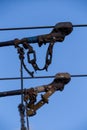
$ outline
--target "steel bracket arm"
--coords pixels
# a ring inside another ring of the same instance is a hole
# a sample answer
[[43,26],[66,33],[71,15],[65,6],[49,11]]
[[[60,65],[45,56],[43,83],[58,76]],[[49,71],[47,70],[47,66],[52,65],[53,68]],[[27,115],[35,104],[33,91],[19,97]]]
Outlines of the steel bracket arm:
[[[58,91],[62,91],[64,89],[64,85],[66,85],[71,79],[71,78],[70,74],[66,73],[58,73],[55,78],[53,82],[45,87],[45,94],[43,95],[41,95],[41,100],[39,102],[35,103],[36,101],[37,100],[33,100],[33,102],[31,101],[28,103],[27,104],[27,114],[28,116],[32,116],[36,114],[36,111],[40,108],[46,103],[48,103],[48,98],[57,91],[60,90]],[[25,98],[26,103],[28,100],[30,96],[27,98]],[[32,96],[33,98],[33,93]],[[39,89],[38,90],[39,92]]]
[[[55,78],[52,83],[48,84],[49,85],[44,85],[32,88],[26,89],[23,90],[24,98],[25,104],[26,102],[26,106],[27,112],[26,110],[27,116],[31,116],[35,115],[37,110],[43,106],[44,104],[48,103],[48,98],[57,91],[61,91],[63,90],[65,85],[71,80],[71,77],[69,73],[59,73],[55,75]],[[14,90],[12,91],[0,92],[0,97],[12,96],[17,95],[21,95],[21,90]],[[41,92],[45,92],[43,95],[41,94],[41,100],[37,102],[37,95],[38,93],[43,93]]]
[[24,42],[31,43],[38,43],[39,47],[40,46],[43,44],[45,44],[52,41],[57,42],[62,42],[64,40],[65,36],[69,35],[72,31],[73,29],[72,23],[70,22],[59,22],[61,23],[57,23],[54,27],[54,29],[50,32],[52,33],[41,35],[30,37],[23,38],[19,40],[19,39],[12,40],[3,42],[0,42],[0,47],[9,46],[14,46],[12,45],[16,46],[20,44],[23,44]]

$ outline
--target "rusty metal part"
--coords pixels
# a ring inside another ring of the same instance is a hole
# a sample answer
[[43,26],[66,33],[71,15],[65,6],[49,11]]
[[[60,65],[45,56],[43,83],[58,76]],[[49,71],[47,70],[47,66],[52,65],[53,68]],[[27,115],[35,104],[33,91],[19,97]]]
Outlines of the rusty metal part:
[[27,130],[25,126],[24,115],[25,117],[25,106],[23,104],[19,104],[18,109],[20,113],[20,116],[21,120],[20,118],[21,124],[21,130]]
[[65,35],[65,36],[70,34],[73,30],[73,26],[71,22],[59,22],[61,23],[57,23],[51,33],[57,32],[56,33],[62,32],[60,33],[64,35]]
[[70,80],[71,79],[70,74],[66,73],[59,73],[61,74],[57,74],[55,79],[54,80],[50,85],[51,86],[48,90],[44,95],[41,95],[41,97],[42,99],[38,102],[35,104],[34,103],[30,105],[31,106],[27,108],[27,116],[32,116],[36,114],[36,111],[46,103],[48,103],[48,98],[54,93],[59,90],[62,91],[64,89],[64,85],[68,83]]
[[[36,72],[38,69],[39,71],[46,70],[47,72],[48,67],[51,63],[52,61],[53,47],[55,43],[56,39],[57,41],[56,35],[54,35],[55,33],[52,34],[48,35],[45,35],[47,36],[48,40],[49,41],[50,41],[49,45],[47,50],[45,64],[43,68],[39,68],[38,64],[36,62],[36,53],[33,49],[33,47],[29,45],[29,44],[25,42],[23,43],[23,47],[26,49],[28,49],[27,55],[28,63],[30,63]],[[58,42],[59,40],[62,41],[64,40],[62,36],[61,38],[58,34],[59,38],[58,36]],[[46,41],[47,39],[46,39],[42,39],[45,41],[43,42],[48,42]],[[49,36],[51,35],[52,37]],[[32,60],[31,58],[32,55]],[[45,38],[47,37],[43,37]],[[50,37],[50,40],[49,39]]]
[[51,33],[39,36],[38,37],[38,42],[39,46],[42,46],[44,42],[45,45],[47,42],[50,42],[54,40],[54,42],[62,42],[64,40],[65,36],[69,35],[72,31],[73,29],[72,23],[70,22],[59,22],[61,23],[57,23],[54,28],[51,32]]
[[[53,50],[53,46],[55,43],[56,42],[63,42],[65,38],[65,36],[69,35],[72,32],[73,28],[72,23],[68,22],[60,22],[62,23],[57,23],[52,31],[48,34],[41,35],[33,37],[24,38],[20,40],[18,39],[12,40],[14,41],[9,41],[11,45],[13,44],[17,49],[19,46],[19,44],[22,44],[25,49],[28,49],[27,56],[28,63],[30,63],[35,71],[39,70],[40,71],[45,70],[47,71],[49,65],[51,64],[52,60]],[[40,68],[37,63],[36,60],[36,53],[32,46],[29,45],[29,43],[38,43],[39,47],[40,47],[44,44],[49,43],[49,44],[46,55],[45,66],[44,64],[43,68]],[[25,69],[33,78],[33,73],[35,72],[30,72],[28,68],[26,66],[24,62],[23,64]],[[20,52],[20,55],[19,59],[20,58],[23,58],[24,60],[24,54],[22,54],[21,53],[22,52],[23,53],[23,50],[22,50],[19,52],[19,50],[18,52],[19,54]],[[31,60],[31,56],[33,56],[32,58]],[[8,41],[7,44],[8,46]]]
[[[51,33],[39,36],[38,37],[38,44],[40,48],[42,45],[47,43],[48,41],[50,43],[48,48],[46,56],[45,65],[42,69],[39,68],[36,62],[35,50],[34,52],[32,49],[32,53],[30,50],[28,53],[28,62],[32,64],[32,65],[36,72],[36,70],[43,70],[45,69],[47,72],[48,67],[51,63],[52,61],[53,47],[54,43],[57,42],[62,42],[64,40],[65,36],[70,34],[72,32],[73,28],[71,23],[69,22],[64,22],[56,24],[54,28]],[[29,55],[30,53],[33,54],[33,58],[34,56],[33,60],[30,60],[30,56]]]
[[[30,46],[27,42],[24,42],[23,45],[24,48],[28,50],[27,55],[28,64],[29,62],[31,64],[35,71],[40,70],[41,70],[38,66],[36,62],[36,53],[33,48],[34,47]],[[32,59],[31,57],[32,55]]]
[[64,40],[64,36],[60,33],[62,32],[55,33],[57,32],[52,32],[54,33],[51,33],[43,35],[38,36],[38,44],[40,48],[43,44],[50,43],[51,41],[58,42],[62,42]]
[[64,82],[62,83],[67,84],[71,79],[71,77],[69,73],[60,73],[56,74],[54,81],[55,82]]
[[29,71],[29,70],[26,66],[24,62],[24,57],[25,59],[24,55],[25,53],[24,52],[24,48],[19,46],[20,45],[15,45],[15,46],[17,49],[17,51],[19,55],[19,59],[22,60],[22,64],[24,68],[32,78],[34,73],[34,72]]
[[[48,91],[51,89],[53,83],[55,82],[56,83],[60,81],[65,83],[66,83],[65,80],[66,82],[67,80],[67,84],[71,79],[71,77],[69,73],[59,73],[55,75],[55,78],[52,83],[51,83],[47,85],[37,86],[38,87],[33,87],[35,93],[47,92]],[[21,94],[21,90],[20,89],[18,90],[8,91],[0,92],[0,97],[12,96],[19,95]],[[27,94],[30,93],[31,88],[27,89],[23,89],[23,94]],[[60,87],[57,86],[57,90],[60,90]],[[62,79],[63,79],[64,80],[62,80]],[[60,79],[61,79],[61,80],[60,80]]]
[[[3,42],[0,42],[0,47],[7,46],[12,46],[22,44],[25,42],[30,43],[39,43],[39,47],[40,46],[44,43],[50,42],[51,38],[52,40],[53,38],[54,37],[58,38],[55,40],[61,42],[62,38],[64,39],[65,36],[70,34],[72,32],[73,28],[73,26],[71,22],[61,22],[59,23],[58,23],[54,26],[52,27],[54,27],[52,31],[50,31],[52,32],[46,35],[45,33],[45,35],[35,36],[31,37],[23,38],[19,40],[19,39],[12,40]],[[56,36],[52,36],[53,35],[54,35]],[[53,34],[54,33],[56,34]]]
[[[28,64],[29,63],[30,63],[34,69],[35,71],[40,69],[38,67],[38,66],[36,62],[36,54],[32,47],[30,47],[27,53]],[[31,60],[31,55],[33,58]]]
[[36,101],[37,93],[38,92],[34,91],[34,88],[30,88],[28,92],[27,90],[24,95],[24,101],[27,102],[29,100],[28,104],[30,105],[35,103]]
[[24,49],[22,47],[18,47],[17,52],[18,50],[19,58],[20,59],[22,59],[23,61],[24,57]]
[[51,63],[52,62],[52,58],[53,50],[54,42],[51,42],[48,47],[48,49],[46,55],[46,59],[44,69],[46,69],[47,72],[48,67]]
[[[36,62],[36,53],[31,45],[30,45],[26,42],[24,42],[23,45],[24,48],[28,50],[27,55],[28,64],[29,62],[31,64],[35,71],[38,70],[39,70],[39,68]],[[32,59],[31,57],[32,55]]]
[[15,48],[17,48],[21,41],[21,39],[20,41],[17,37],[15,40],[14,38],[14,42],[13,40]]
[[[28,43],[24,42],[23,45],[23,47],[26,49],[28,49],[27,55],[28,63],[30,63],[36,72],[38,69],[39,71],[44,70],[48,71],[47,70],[48,66],[51,64],[52,60],[52,55],[54,42],[56,40],[53,40],[53,42],[50,43],[47,51],[46,57],[45,64],[43,68],[39,68],[36,62],[36,55],[35,50],[34,52],[32,45],[31,47]],[[32,55],[32,60],[31,58]]]

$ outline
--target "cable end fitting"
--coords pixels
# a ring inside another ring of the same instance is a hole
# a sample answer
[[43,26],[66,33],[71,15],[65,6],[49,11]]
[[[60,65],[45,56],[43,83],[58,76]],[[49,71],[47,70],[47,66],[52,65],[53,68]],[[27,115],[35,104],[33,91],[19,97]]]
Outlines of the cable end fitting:
[[69,83],[69,82],[71,79],[71,75],[68,73],[60,73],[56,74],[54,81],[54,82],[58,83],[56,82],[62,82],[65,86],[65,84]]
[[54,32],[58,33],[56,32],[60,32],[65,35],[65,36],[70,34],[73,30],[73,26],[71,22],[59,22],[61,23],[57,23],[52,31],[52,33]]

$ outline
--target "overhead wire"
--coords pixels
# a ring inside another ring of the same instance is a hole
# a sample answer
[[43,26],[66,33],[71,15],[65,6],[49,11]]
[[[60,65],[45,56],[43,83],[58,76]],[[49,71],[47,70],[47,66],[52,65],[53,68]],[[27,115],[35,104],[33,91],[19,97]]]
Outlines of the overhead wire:
[[[29,77],[23,77],[23,79],[39,79],[50,78],[54,78],[56,76],[52,75],[50,76],[41,76]],[[7,77],[3,78],[0,78],[0,80],[20,80],[22,78],[18,77]],[[87,77],[87,74],[80,74],[76,75],[71,75],[72,78],[80,78]]]
[[[17,30],[21,30],[34,29],[44,29],[49,28],[53,28],[56,26],[33,26],[31,27],[20,27],[14,28],[16,27],[10,28],[0,28],[0,31],[4,31]],[[23,79],[32,79],[45,78],[53,78],[56,76],[38,76],[36,77],[23,77]],[[22,78],[18,77],[9,78],[11,77],[7,78],[0,78],[0,80],[19,80]],[[87,27],[87,24],[75,24],[77,25],[72,25],[72,27]],[[87,77],[87,74],[81,74],[79,75],[71,75],[71,77]]]
[[21,87],[21,107],[22,111],[19,112],[23,112],[19,115],[21,115],[21,130],[23,129],[24,130],[29,130],[29,121],[27,116],[26,114],[27,125],[27,129],[25,126],[25,122],[24,118],[25,116],[26,106],[24,104],[24,96],[23,91],[24,87],[24,83],[23,80],[24,82],[23,77],[23,50],[22,52],[21,48],[19,48],[20,50],[20,73]]
[[[52,76],[43,76],[29,77],[23,77],[23,71],[22,73],[23,68],[22,67],[22,62],[21,65],[21,77],[10,77],[6,78],[8,77],[4,78],[0,78],[0,80],[20,80],[21,78],[21,91],[22,89],[21,98],[21,102],[23,106],[23,80],[26,79],[40,79],[49,78],[53,78],[56,76],[52,75],[54,76],[50,75]],[[53,28],[56,26],[38,26],[34,27],[25,27],[11,28],[0,28],[0,31],[5,31],[18,30],[23,30],[36,29],[42,29]],[[72,78],[78,78],[87,77],[87,74],[81,74],[77,75],[71,75]],[[72,27],[87,27],[87,24],[80,24],[78,25],[72,25]],[[29,130],[29,124],[28,117],[26,117],[27,121],[27,126],[28,130]]]
[[[0,31],[5,31],[18,30],[23,30],[36,29],[41,29],[54,28],[56,26],[34,26],[30,27],[18,27],[6,28],[0,28]],[[78,24],[76,25],[72,25],[72,27],[87,27],[87,24]]]

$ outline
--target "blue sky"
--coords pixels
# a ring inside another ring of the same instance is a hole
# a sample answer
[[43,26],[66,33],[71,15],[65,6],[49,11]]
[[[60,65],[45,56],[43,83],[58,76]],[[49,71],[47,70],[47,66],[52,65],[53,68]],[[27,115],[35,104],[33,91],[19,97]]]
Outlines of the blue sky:
[[[10,27],[35,26],[50,25],[54,25],[59,22],[65,22],[70,21],[73,25],[78,24],[87,24],[87,1],[85,0],[36,0],[38,1],[32,0],[14,0],[16,1],[10,0],[0,0],[0,28]],[[49,100],[49,104],[38,110],[37,115],[31,118],[30,119],[30,130],[42,130],[46,129],[54,130],[52,129],[59,130],[87,130],[87,101],[86,103],[87,95],[87,78],[72,78],[70,83],[66,85],[64,91],[55,93]],[[54,47],[53,59],[51,64],[47,72],[44,71],[35,73],[35,76],[48,75],[54,75],[59,72],[67,72],[71,74],[87,74],[87,63],[86,59],[87,51],[87,35],[86,37],[87,32],[87,28],[73,28],[73,32],[65,38],[65,40],[61,43],[56,43]],[[7,130],[20,130],[20,119],[17,107],[20,102],[20,96],[15,97],[6,97],[0,99],[0,129]],[[0,77],[11,77],[20,76],[20,63],[18,58],[17,51],[14,47],[4,47],[0,49]],[[43,29],[39,30],[32,30],[12,31],[0,32],[0,41],[5,41],[12,40],[16,38],[22,39],[21,38],[33,36],[41,34],[49,33],[52,29]],[[18,89],[20,88],[20,81],[18,80],[16,81],[0,81],[0,91],[4,91]],[[33,79],[31,80],[24,80],[24,88],[28,88],[37,86],[50,83],[53,79]],[[42,46],[40,49],[37,44],[33,46],[36,51],[37,49],[37,57],[39,66],[43,66],[45,54],[47,46]],[[25,71],[23,76],[29,76]]]

